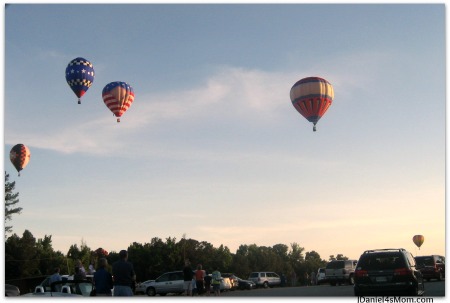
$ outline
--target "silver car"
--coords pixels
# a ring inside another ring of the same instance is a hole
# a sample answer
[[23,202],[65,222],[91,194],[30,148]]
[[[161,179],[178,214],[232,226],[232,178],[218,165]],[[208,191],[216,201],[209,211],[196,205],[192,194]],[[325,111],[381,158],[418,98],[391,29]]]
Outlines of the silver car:
[[281,284],[281,279],[279,275],[274,272],[255,272],[251,273],[248,279],[248,280],[253,281],[256,285],[257,287],[261,287],[261,286],[265,288],[282,285]]
[[[184,291],[184,278],[183,271],[177,271],[165,273],[157,278],[157,279],[153,281],[149,281],[149,283],[145,283],[145,293],[149,296],[155,296],[156,294],[165,295],[169,293],[175,293],[182,294]],[[141,289],[143,288],[141,285]]]

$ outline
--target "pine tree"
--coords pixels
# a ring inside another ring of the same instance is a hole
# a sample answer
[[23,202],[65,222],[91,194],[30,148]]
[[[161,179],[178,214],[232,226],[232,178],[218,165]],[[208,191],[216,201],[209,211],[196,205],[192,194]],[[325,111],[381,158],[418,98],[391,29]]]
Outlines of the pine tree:
[[14,193],[15,187],[15,181],[13,182],[9,182],[9,176],[10,175],[5,172],[5,236],[6,238],[6,233],[11,232],[12,232],[12,226],[7,226],[6,223],[9,219],[10,221],[13,214],[18,214],[22,211],[22,207],[15,207],[18,202],[19,204],[19,193]]

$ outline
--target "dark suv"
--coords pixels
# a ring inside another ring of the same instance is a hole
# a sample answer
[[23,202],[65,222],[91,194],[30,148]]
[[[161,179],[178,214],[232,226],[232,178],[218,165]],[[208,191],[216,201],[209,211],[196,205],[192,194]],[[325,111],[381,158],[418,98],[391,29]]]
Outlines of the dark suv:
[[437,255],[431,255],[429,256],[421,256],[415,257],[415,262],[416,260],[417,267],[421,272],[424,278],[428,281],[431,279],[436,279],[440,281],[445,277],[445,257]]
[[404,249],[380,249],[366,251],[360,256],[355,273],[354,295],[359,296],[374,295],[403,295],[416,296],[424,294],[424,286],[423,277],[420,271],[416,268],[416,264],[412,255]]

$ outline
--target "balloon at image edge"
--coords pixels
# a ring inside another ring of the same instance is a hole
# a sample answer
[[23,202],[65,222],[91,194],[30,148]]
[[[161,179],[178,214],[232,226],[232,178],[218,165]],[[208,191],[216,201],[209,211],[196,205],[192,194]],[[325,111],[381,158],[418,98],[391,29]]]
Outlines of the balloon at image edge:
[[420,248],[424,241],[424,236],[422,235],[415,235],[412,240],[413,240],[414,244],[419,248],[420,251]]
[[296,82],[292,87],[290,91],[290,98],[293,105],[298,112],[311,123],[313,123],[313,131],[316,131],[316,125],[319,120],[326,112],[331,105],[334,97],[334,90],[332,85],[325,79],[318,77],[306,77]]
[[66,78],[67,83],[78,98],[78,104],[81,104],[81,98],[87,91],[91,86],[94,80],[95,73],[93,67],[92,63],[84,58],[79,57],[70,61],[67,67],[65,72]]
[[30,153],[29,149],[23,144],[18,144],[14,146],[13,147],[10,152],[10,160],[18,172],[18,176],[20,176],[20,171],[24,169],[27,165],[30,159],[31,154]]
[[120,122],[120,118],[128,109],[134,101],[134,91],[132,87],[128,83],[119,81],[115,81],[110,83],[105,86],[102,92],[102,97],[105,104],[117,118],[117,122]]

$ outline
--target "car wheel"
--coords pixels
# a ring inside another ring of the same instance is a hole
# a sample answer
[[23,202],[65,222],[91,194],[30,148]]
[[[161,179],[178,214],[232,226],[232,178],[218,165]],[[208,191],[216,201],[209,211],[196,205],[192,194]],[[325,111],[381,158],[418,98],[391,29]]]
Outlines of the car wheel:
[[148,289],[147,287],[146,294],[149,296],[154,296],[156,295],[156,291],[155,288],[151,287],[149,287]]
[[264,288],[268,288],[269,287],[268,282],[264,282],[263,286]]

